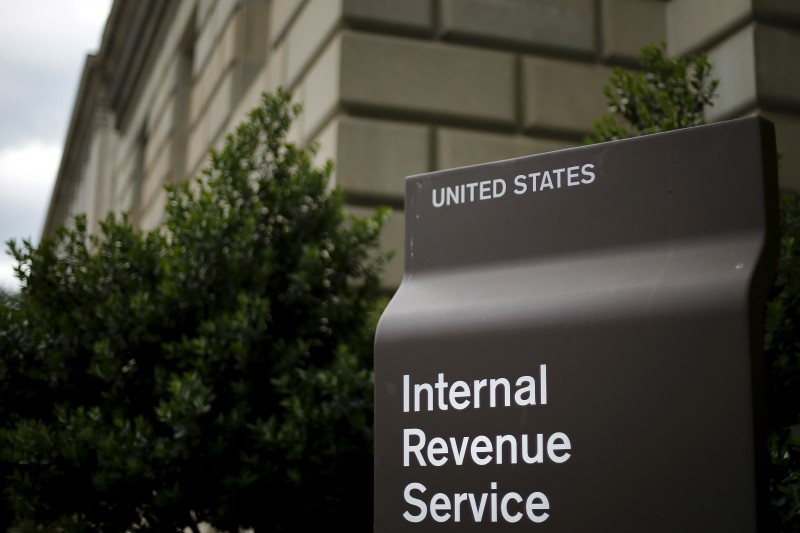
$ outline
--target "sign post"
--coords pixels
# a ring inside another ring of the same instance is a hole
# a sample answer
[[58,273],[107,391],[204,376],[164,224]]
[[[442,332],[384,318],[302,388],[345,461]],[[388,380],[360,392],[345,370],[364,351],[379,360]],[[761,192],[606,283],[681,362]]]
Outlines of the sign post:
[[406,179],[405,278],[380,320],[375,341],[375,532],[430,531],[495,531],[758,532],[765,497],[761,314],[777,254],[777,187],[774,130],[770,123],[757,117],[415,176]]

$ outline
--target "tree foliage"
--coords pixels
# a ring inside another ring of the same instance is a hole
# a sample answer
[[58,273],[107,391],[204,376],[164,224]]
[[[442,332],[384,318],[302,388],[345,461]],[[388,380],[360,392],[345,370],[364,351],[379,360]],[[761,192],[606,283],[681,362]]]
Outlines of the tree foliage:
[[210,163],[198,179],[169,189],[164,226],[151,232],[138,231],[125,216],[108,216],[96,236],[88,234],[83,216],[38,244],[9,242],[22,288],[18,295],[5,297],[0,310],[0,471],[7,508],[3,519],[19,530],[89,531],[180,530],[206,521],[221,530],[296,531],[343,523],[349,531],[372,528],[372,334],[382,303],[378,280],[386,257],[375,250],[387,210],[362,219],[344,213],[342,193],[330,183],[331,164],[319,169],[312,164],[313,150],[300,148],[286,140],[287,131],[299,110],[284,90],[262,96],[263,100],[219,151],[211,151]]
[[767,365],[767,390],[769,438],[769,448],[772,461],[770,475],[770,496],[777,532],[800,532],[800,192],[784,192],[781,196],[781,217],[780,247],[777,274],[772,284],[765,311],[765,353]]
[[665,43],[660,42],[642,48],[637,60],[641,70],[635,71],[615,66],[604,90],[608,103],[609,113],[602,116],[593,124],[593,133],[586,142],[601,142],[667,131],[704,124],[705,120],[704,112],[706,107],[712,104],[719,81],[711,78],[711,65],[704,54],[697,54],[684,58],[666,58]]
[[[792,433],[792,427],[797,432],[800,422],[800,193],[783,191],[780,198],[780,248],[777,272],[770,289],[764,315],[764,346],[767,382],[767,416],[771,462],[769,490],[774,531],[784,533],[800,531],[800,438]],[[587,143],[602,142],[706,124],[705,109],[712,104],[719,81],[711,78],[712,69],[705,54],[700,53],[684,58],[668,58],[663,43],[654,43],[643,48],[638,57],[639,70],[634,71],[618,67],[614,69],[604,90],[610,112],[594,122],[592,135],[587,138]]]

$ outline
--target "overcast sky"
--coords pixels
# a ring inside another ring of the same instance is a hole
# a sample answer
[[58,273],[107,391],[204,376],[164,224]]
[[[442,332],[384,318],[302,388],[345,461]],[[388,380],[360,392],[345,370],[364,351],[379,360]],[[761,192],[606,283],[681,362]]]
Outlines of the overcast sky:
[[13,261],[7,253],[6,241],[30,238],[38,242],[59,163],[73,104],[86,56],[97,51],[112,0],[0,0],[0,140],[0,287],[13,288],[18,285],[12,271]]

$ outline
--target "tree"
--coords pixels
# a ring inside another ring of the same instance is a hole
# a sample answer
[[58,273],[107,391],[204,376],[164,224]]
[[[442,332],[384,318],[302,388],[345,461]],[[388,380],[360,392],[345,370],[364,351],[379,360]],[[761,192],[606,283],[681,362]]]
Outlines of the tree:
[[331,163],[319,169],[312,164],[313,149],[302,149],[286,140],[287,130],[300,109],[290,104],[291,94],[282,90],[267,95],[219,151],[211,151],[210,163],[198,179],[169,189],[164,226],[146,233],[135,229],[125,215],[105,218],[97,235],[88,234],[83,216],[38,245],[9,243],[22,289],[0,306],[0,470],[10,521],[19,530],[105,531],[194,529],[204,521],[221,530],[294,531],[341,523],[349,531],[372,529],[372,343],[375,322],[383,304],[378,283],[386,255],[375,252],[386,209],[362,219],[344,213],[342,192],[330,184]]
[[596,143],[673,130],[705,124],[705,109],[712,104],[719,81],[710,78],[711,66],[704,54],[697,54],[684,58],[666,58],[665,43],[656,43],[645,47],[640,51],[637,61],[641,71],[635,71],[615,66],[604,90],[608,103],[609,112],[594,122],[592,135],[587,139],[587,143]]
[[[800,531],[800,438],[792,435],[792,428],[800,425],[800,193],[783,191],[780,200],[780,249],[777,273],[771,286],[764,314],[764,347],[767,381],[767,411],[771,464],[769,489],[774,530],[787,533]],[[595,122],[587,143],[601,142],[706,124],[704,112],[712,104],[719,81],[711,78],[712,69],[705,54],[700,53],[684,58],[667,58],[664,43],[654,43],[643,48],[638,57],[639,70],[635,71],[617,67],[613,70],[604,92],[608,100],[609,113],[601,117]]]

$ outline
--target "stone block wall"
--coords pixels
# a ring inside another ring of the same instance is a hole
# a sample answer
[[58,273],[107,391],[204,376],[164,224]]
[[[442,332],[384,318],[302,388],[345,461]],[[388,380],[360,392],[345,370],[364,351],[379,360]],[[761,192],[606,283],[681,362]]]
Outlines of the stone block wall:
[[719,97],[708,113],[709,120],[717,121],[752,115],[764,116],[775,124],[778,148],[782,153],[779,175],[782,187],[789,189],[800,189],[800,2],[788,0],[670,0],[666,6],[668,52],[674,55],[705,51],[714,68],[714,75],[721,80]]
[[[337,181],[354,207],[361,210],[381,203],[396,208],[385,235],[385,246],[398,252],[387,272],[386,285],[396,286],[401,278],[404,177],[429,171],[526,155],[580,145],[597,117],[607,109],[602,91],[612,65],[630,63],[642,44],[664,37],[665,4],[659,1],[527,0],[420,0],[399,2],[356,0],[313,1],[274,0],[270,22],[271,55],[280,66],[266,80],[268,88],[287,86],[304,105],[304,116],[293,133],[298,141],[320,143],[320,157],[335,160]],[[628,4],[657,22],[640,31],[632,31],[626,22]],[[609,28],[624,28],[625,37],[611,38]]]
[[[286,86],[305,107],[290,133],[293,141],[319,144],[318,160],[333,159],[336,179],[354,212],[362,213],[379,204],[395,209],[382,245],[397,252],[384,280],[388,289],[398,286],[402,275],[404,178],[414,174],[578,146],[607,106],[602,90],[614,65],[632,66],[642,45],[665,39],[671,55],[707,51],[721,82],[720,96],[708,116],[716,121],[758,113],[776,122],[779,146],[784,151],[780,176],[784,187],[800,188],[800,65],[800,4],[794,0],[173,0],[141,0],[151,6],[150,43],[141,44],[142,69],[125,70],[125,47],[108,37],[99,55],[110,74],[109,87],[129,84],[129,99],[104,99],[94,111],[112,115],[113,127],[96,128],[84,172],[62,178],[73,191],[73,210],[88,209],[96,220],[106,209],[130,210],[141,227],[152,227],[160,223],[165,199],[163,184],[196,175],[205,163],[209,147],[216,147],[258,102],[261,92]],[[129,33],[132,15],[112,17],[107,35]]]

